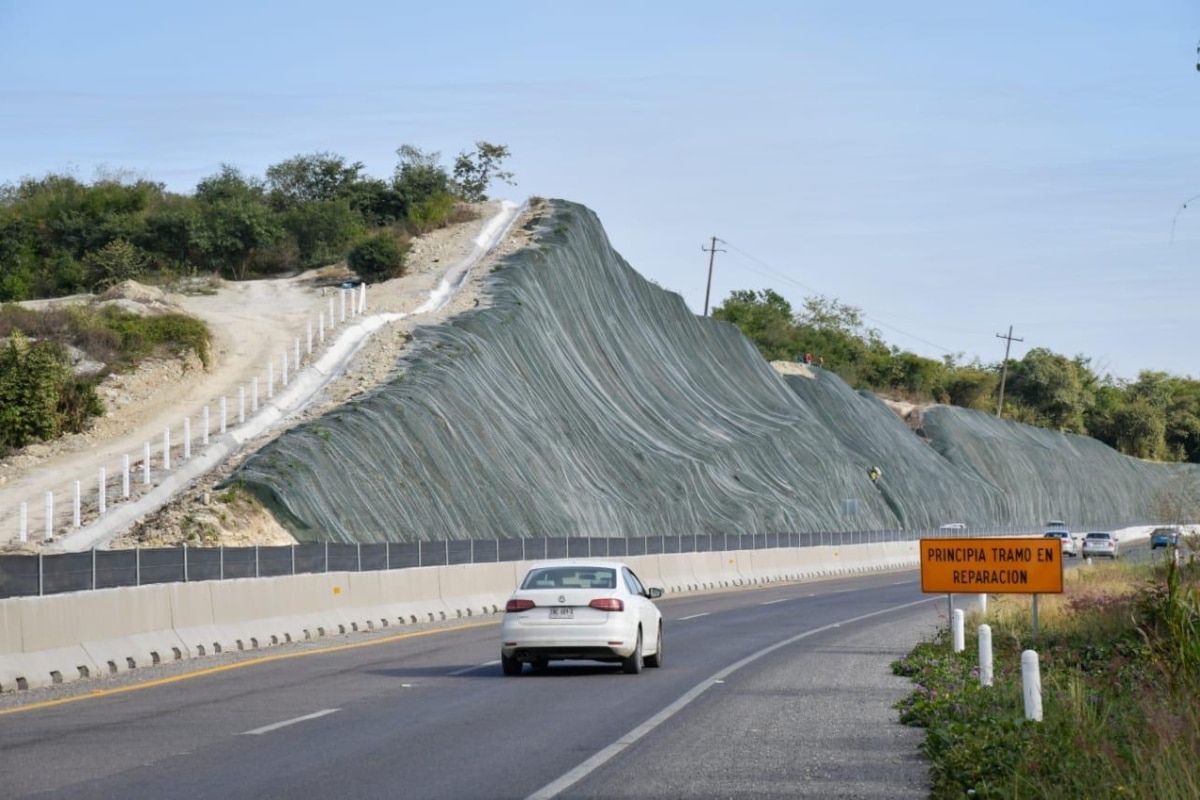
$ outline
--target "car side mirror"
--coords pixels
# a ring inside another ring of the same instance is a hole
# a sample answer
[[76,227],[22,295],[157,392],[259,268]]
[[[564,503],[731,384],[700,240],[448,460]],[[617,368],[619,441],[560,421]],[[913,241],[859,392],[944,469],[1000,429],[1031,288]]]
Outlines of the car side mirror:
[[657,599],[663,597],[663,590],[657,587],[653,587],[648,589],[646,595],[650,599]]

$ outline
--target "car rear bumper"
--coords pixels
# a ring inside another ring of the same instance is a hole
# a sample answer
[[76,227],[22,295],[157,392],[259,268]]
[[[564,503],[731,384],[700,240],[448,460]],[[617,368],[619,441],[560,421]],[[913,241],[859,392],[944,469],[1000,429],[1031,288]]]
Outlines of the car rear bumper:
[[544,624],[524,625],[514,621],[506,621],[501,630],[502,652],[504,656],[524,661],[540,658],[613,660],[627,657],[633,653],[637,636],[636,626],[630,629],[629,625],[608,623],[603,625],[548,625]]

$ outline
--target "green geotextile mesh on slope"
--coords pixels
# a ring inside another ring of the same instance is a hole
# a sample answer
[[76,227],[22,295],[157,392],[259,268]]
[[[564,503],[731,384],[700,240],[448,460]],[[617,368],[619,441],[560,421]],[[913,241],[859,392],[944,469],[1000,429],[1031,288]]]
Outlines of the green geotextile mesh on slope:
[[962,473],[972,475],[1001,490],[1008,501],[1003,507],[1009,515],[1032,521],[1063,520],[1076,529],[1092,528],[1130,519],[1150,520],[1154,495],[1183,470],[1196,474],[1197,466],[1149,463],[1120,455],[1094,438],[1048,431],[953,406],[934,406],[923,413],[923,431],[935,451]]
[[[294,428],[248,459],[234,478],[263,501],[300,541],[373,542],[507,537],[628,536],[919,528],[958,520],[971,525],[1036,523],[1051,512],[1060,517],[1102,495],[1109,472],[1147,476],[1122,499],[1140,502],[1117,513],[1119,520],[1145,514],[1143,491],[1151,473],[1097,444],[1093,474],[1081,483],[1013,468],[1014,479],[972,446],[954,442],[959,432],[947,429],[940,452],[917,436],[876,398],[854,392],[832,373],[814,369],[815,378],[779,377],[735,327],[693,315],[680,298],[645,281],[612,250],[597,217],[584,207],[556,200],[534,224],[538,243],[506,258],[484,285],[493,303],[438,325],[419,328],[400,365],[402,377],[312,422]],[[876,485],[866,475],[873,464],[885,473]]]

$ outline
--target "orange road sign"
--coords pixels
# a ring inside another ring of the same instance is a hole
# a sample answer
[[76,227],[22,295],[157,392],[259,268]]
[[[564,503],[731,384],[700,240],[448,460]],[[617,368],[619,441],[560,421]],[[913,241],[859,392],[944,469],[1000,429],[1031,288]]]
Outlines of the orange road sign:
[[1063,592],[1063,562],[1060,540],[1036,538],[920,539],[920,562],[922,591],[926,593],[989,593],[1046,594]]

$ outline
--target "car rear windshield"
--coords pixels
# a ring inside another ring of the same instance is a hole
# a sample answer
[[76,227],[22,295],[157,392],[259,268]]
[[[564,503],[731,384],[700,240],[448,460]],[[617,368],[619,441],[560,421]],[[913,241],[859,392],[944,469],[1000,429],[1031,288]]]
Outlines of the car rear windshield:
[[585,567],[551,567],[534,569],[526,576],[521,586],[522,589],[589,588],[594,589],[612,589],[616,587],[616,570],[609,568]]
[[1087,533],[1087,539],[1106,540],[1111,538],[1111,533],[1096,532],[1094,533]]

